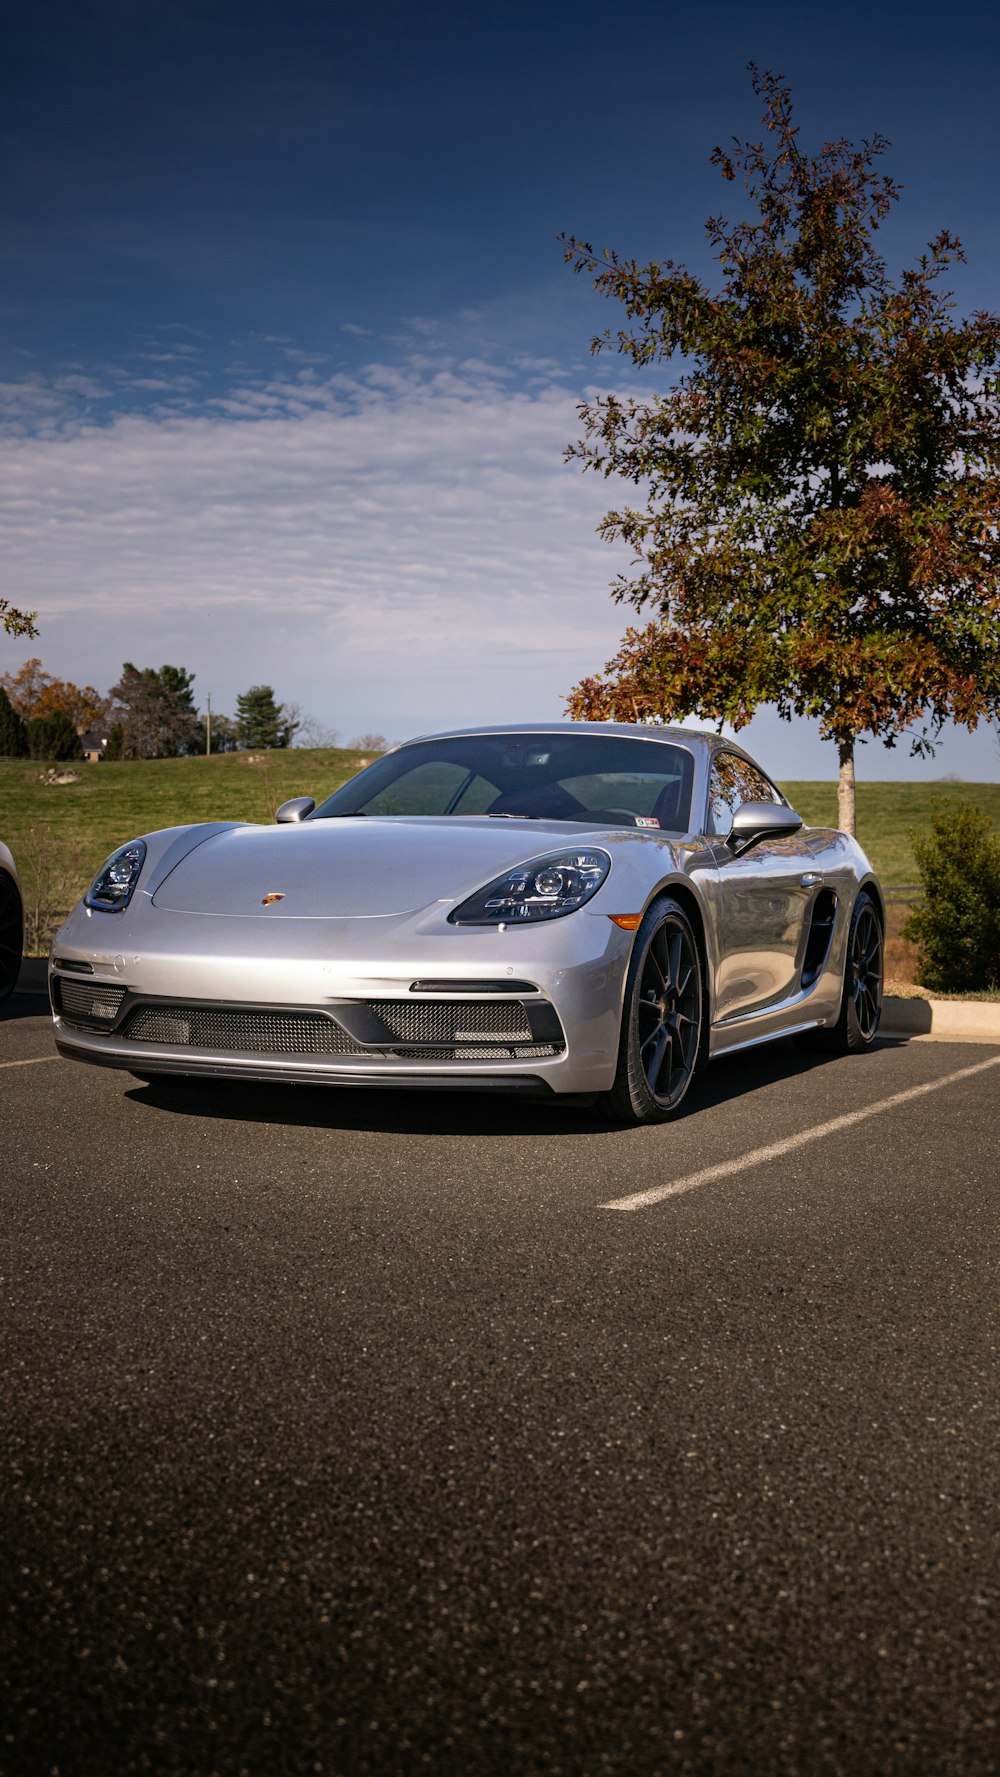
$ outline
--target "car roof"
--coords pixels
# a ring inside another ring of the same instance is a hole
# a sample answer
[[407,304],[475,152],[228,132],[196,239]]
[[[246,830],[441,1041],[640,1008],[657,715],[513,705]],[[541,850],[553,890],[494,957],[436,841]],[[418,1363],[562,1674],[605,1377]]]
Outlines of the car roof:
[[493,735],[589,733],[673,744],[688,749],[707,766],[715,751],[721,748],[738,755],[760,770],[757,760],[738,741],[715,730],[698,730],[677,725],[641,724],[624,724],[605,722],[543,721],[534,723],[516,723],[496,725],[473,725],[449,731],[433,731],[415,736],[399,744],[403,746],[425,741]]
[[[420,741],[457,738],[468,736],[516,734],[551,734],[587,732],[603,735],[613,735],[686,745],[696,744],[717,745],[721,737],[715,732],[655,724],[623,724],[600,722],[542,721],[533,723],[517,723],[494,725],[470,725],[455,730],[427,732],[411,738]],[[726,742],[737,750],[742,752],[737,743]]]

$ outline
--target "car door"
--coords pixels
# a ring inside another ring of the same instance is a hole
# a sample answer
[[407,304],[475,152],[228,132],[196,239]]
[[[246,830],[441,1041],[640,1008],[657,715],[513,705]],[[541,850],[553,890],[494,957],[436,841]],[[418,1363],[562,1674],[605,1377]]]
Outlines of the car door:
[[805,923],[818,878],[797,834],[761,840],[737,856],[725,842],[735,811],[747,801],[783,804],[785,800],[759,769],[740,755],[721,748],[714,756],[710,773],[706,827],[714,842],[714,858],[717,869],[718,947],[714,1018],[718,1022],[752,1014],[782,1003],[796,991]]

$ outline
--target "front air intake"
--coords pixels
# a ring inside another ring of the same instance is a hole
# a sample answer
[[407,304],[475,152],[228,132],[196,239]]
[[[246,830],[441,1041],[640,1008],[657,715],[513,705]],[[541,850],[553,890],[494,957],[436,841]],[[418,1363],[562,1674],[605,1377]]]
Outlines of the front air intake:
[[360,1046],[330,1018],[320,1013],[289,1011],[216,1009],[172,1003],[141,1006],[129,1019],[124,1033],[129,1040],[169,1046],[258,1054],[356,1054],[362,1051]]
[[87,1028],[110,1028],[118,1014],[126,993],[125,986],[98,980],[66,980],[55,977],[53,985],[57,1006],[66,1023]]

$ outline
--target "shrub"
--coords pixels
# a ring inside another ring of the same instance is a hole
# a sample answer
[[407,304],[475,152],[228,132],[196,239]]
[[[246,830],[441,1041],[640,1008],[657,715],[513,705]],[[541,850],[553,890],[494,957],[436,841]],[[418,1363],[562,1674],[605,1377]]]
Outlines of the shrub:
[[34,956],[46,955],[56,932],[69,911],[86,887],[94,868],[93,852],[81,840],[68,838],[48,825],[39,825],[21,831],[18,838],[17,859],[24,899],[24,954]]
[[930,835],[911,835],[924,895],[903,929],[903,936],[919,943],[922,954],[917,978],[922,986],[941,992],[974,992],[1000,984],[1000,838],[993,833],[988,817],[972,804],[946,804],[933,816]]

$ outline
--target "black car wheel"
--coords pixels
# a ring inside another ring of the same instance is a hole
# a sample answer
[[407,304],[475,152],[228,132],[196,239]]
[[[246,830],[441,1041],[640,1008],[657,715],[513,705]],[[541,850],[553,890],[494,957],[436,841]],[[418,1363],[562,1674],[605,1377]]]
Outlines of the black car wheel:
[[846,950],[843,995],[837,1024],[827,1033],[829,1047],[842,1054],[864,1052],[871,1046],[877,1033],[882,1003],[884,956],[883,930],[879,912],[871,896],[862,890],[858,897],[851,917]]
[[691,1083],[698,1060],[703,1016],[702,971],[697,941],[689,918],[677,902],[662,897],[649,908],[637,932],[627,977],[617,1071],[614,1086],[602,1099],[603,1107],[619,1120],[635,1125],[665,1121],[677,1111]]
[[21,899],[15,883],[4,871],[0,871],[0,1004],[12,993],[20,973],[23,941],[23,916]]

